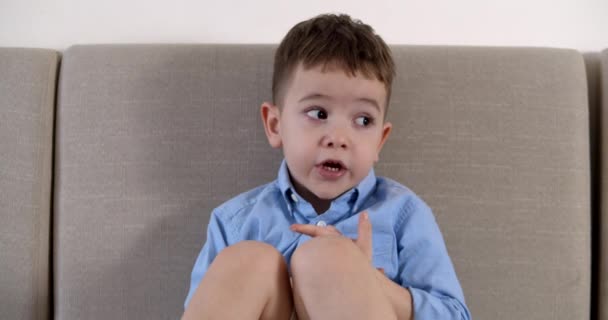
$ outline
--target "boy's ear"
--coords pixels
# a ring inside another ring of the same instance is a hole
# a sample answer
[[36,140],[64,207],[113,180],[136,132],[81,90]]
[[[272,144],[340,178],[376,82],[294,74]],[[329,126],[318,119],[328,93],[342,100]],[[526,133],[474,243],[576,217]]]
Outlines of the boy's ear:
[[282,146],[282,142],[280,134],[280,111],[278,107],[268,102],[263,102],[260,109],[262,119],[264,126],[265,132],[268,139],[270,145],[274,148],[278,148]]
[[375,160],[375,162],[379,161],[379,156],[380,152],[388,137],[389,136],[392,129],[392,125],[390,122],[386,122],[383,127],[381,139],[377,149]]

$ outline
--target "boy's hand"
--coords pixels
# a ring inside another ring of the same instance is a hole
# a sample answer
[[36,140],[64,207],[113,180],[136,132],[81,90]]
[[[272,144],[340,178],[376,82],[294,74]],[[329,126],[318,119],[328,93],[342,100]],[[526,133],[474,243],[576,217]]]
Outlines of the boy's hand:
[[[365,255],[371,263],[373,251],[372,242],[372,227],[366,210],[359,214],[358,229],[358,239],[351,239]],[[332,226],[327,226],[323,227],[314,225],[304,224],[294,224],[289,228],[293,231],[307,235],[311,237],[334,235],[342,235],[339,230]],[[384,273],[383,268],[377,268],[380,272]]]

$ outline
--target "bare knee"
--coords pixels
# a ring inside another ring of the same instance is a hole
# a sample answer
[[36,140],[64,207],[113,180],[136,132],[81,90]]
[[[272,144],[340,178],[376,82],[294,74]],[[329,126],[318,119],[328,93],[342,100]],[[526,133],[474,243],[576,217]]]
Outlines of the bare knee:
[[391,306],[381,288],[369,259],[352,240],[342,236],[324,236],[314,238],[300,246],[292,256],[291,265],[294,283],[293,292],[295,304],[298,314],[302,314],[311,319],[324,318],[333,319],[339,316],[350,319],[396,319]]
[[291,262],[292,273],[294,277],[320,273],[343,272],[343,264],[349,264],[352,258],[359,258],[355,255],[361,254],[357,246],[353,243],[351,239],[341,236],[323,236],[314,238],[303,244],[297,248],[292,257]]
[[238,269],[246,269],[248,270],[255,269],[259,271],[269,271],[272,269],[286,269],[286,264],[281,253],[277,251],[274,247],[266,243],[257,241],[241,241],[222,250],[217,256],[213,264],[219,264],[223,265],[223,268]]
[[[203,319],[241,319],[254,315],[261,315],[259,319],[272,319],[287,318],[294,306],[289,293],[289,281],[286,264],[281,254],[272,246],[262,242],[252,241],[242,241],[226,248],[217,255],[203,278],[192,299],[186,311],[189,317]],[[227,309],[222,303],[236,299],[236,308]]]

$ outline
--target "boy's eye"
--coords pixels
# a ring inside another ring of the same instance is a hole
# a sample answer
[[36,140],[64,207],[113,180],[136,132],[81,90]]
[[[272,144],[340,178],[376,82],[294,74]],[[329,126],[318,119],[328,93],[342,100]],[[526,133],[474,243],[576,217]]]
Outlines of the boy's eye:
[[318,109],[314,109],[309,111],[308,110],[307,115],[310,117],[316,119],[327,119],[327,113],[323,110]]
[[360,116],[355,119],[356,124],[360,126],[369,126],[371,123],[372,125],[372,118],[365,116]]

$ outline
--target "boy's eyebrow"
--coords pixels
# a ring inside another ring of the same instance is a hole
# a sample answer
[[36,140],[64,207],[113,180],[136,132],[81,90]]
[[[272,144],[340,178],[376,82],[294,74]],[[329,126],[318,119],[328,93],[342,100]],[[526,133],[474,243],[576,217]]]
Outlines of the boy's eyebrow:
[[[328,96],[323,94],[317,93],[313,93],[301,98],[297,103],[302,102],[308,100],[312,100],[322,98],[331,98]],[[360,101],[366,102],[370,104],[375,108],[377,109],[377,111],[381,113],[381,109],[377,101],[373,99],[364,97],[362,97],[355,100]]]

